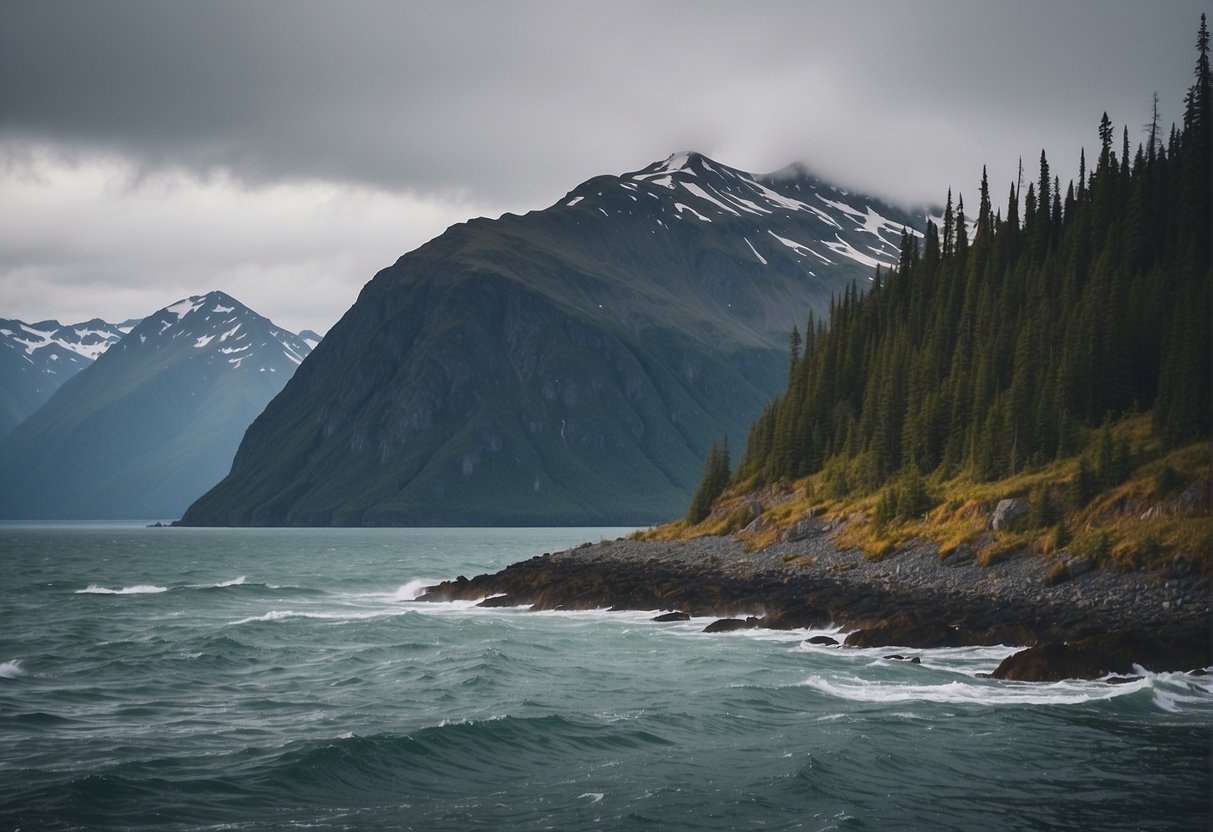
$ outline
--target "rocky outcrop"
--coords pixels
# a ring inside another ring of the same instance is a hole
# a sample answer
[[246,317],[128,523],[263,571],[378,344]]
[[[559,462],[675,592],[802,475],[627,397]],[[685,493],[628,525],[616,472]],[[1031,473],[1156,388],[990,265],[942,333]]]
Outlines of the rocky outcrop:
[[848,647],[863,647],[912,646],[918,648],[954,647],[966,642],[965,635],[958,628],[916,612],[901,611],[875,624],[849,633],[844,643]]
[[731,618],[719,619],[707,625],[702,632],[706,633],[717,633],[732,632],[741,630],[754,629],[760,626],[761,622],[759,618],[751,616],[744,619],[736,618]]
[[1133,674],[1139,667],[1152,672],[1187,670],[1206,667],[1213,663],[1207,629],[1190,628],[1160,632],[1149,632],[1135,629],[1093,635],[1068,643],[1052,641],[1036,645],[1007,657],[992,674],[994,678],[1022,681],[1053,682],[1068,679],[1092,679],[1114,674]]
[[[1057,586],[1047,585],[1044,559],[1015,556],[987,569],[971,561],[946,565],[933,547],[921,543],[874,563],[854,551],[838,551],[827,535],[821,535],[748,553],[737,539],[708,537],[684,542],[618,540],[540,556],[510,566],[498,573],[447,581],[427,589],[420,600],[485,600],[492,605],[530,604],[534,609],[678,610],[657,618],[666,621],[706,616],[717,618],[705,632],[725,632],[742,629],[816,629],[833,626],[849,630],[846,647],[895,647],[915,649],[971,645],[1033,645],[999,670],[1009,679],[1097,678],[1111,672],[1128,672],[1134,663],[1150,669],[1192,669],[1210,664],[1208,642],[1208,583],[1197,571],[1185,568],[1186,577],[1161,579],[1093,570]],[[1150,638],[1125,636],[1126,631],[1151,634]]]

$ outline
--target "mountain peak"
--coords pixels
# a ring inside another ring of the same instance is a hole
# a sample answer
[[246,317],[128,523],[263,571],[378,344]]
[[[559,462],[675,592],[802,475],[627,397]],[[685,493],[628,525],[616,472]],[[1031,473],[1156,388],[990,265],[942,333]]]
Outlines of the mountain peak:
[[677,175],[679,179],[725,173],[738,173],[727,167],[715,162],[697,151],[680,151],[671,154],[663,161],[655,162],[640,170],[629,174],[625,174],[624,178],[633,181],[651,181],[657,184],[664,184],[669,181],[665,178]]
[[223,291],[215,290],[203,295],[195,295],[178,301],[166,307],[160,311],[174,314],[179,321],[191,313],[200,310],[206,310],[222,314],[245,308],[242,304]]
[[704,158],[700,153],[693,151],[680,151],[671,154],[664,162],[658,164],[659,170],[663,170],[667,172],[671,172],[684,169],[693,171],[696,166],[701,163]]

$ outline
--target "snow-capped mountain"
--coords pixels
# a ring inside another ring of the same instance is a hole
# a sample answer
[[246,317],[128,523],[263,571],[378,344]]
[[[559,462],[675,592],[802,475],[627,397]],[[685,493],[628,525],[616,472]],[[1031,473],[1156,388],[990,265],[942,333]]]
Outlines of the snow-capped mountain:
[[24,519],[171,519],[227,472],[234,452],[247,426],[287,381],[312,348],[304,339],[279,327],[221,291],[183,299],[148,316],[52,395],[36,416],[18,425],[0,445],[0,517]]
[[194,361],[227,365],[234,369],[264,373],[291,372],[311,350],[309,343],[301,336],[280,328],[223,292],[215,291],[208,294],[183,299],[145,318],[117,346],[116,353],[156,354],[159,361],[168,353],[182,353]]
[[0,319],[0,438],[8,434],[14,427],[44,404],[62,384],[92,362],[133,328],[139,320],[130,320],[115,324],[96,319],[65,326],[54,320],[26,323],[18,320]]
[[[753,222],[757,234],[742,237],[756,260],[765,265],[773,246],[783,246],[804,263],[808,273],[815,276],[818,267],[854,263],[867,268],[896,266],[903,231],[915,231],[921,220],[862,196],[855,196],[821,182],[799,164],[760,177],[717,163],[697,153],[680,152],[620,179],[619,188],[633,206],[612,199],[612,206],[595,206],[605,215],[636,210],[646,198],[656,200],[663,209],[657,220],[663,227],[667,220],[707,223],[740,220]],[[571,208],[584,201],[598,181],[593,180],[570,194],[564,204]],[[780,235],[776,229],[785,222],[797,225],[799,240]]]
[[590,178],[544,210],[461,223],[380,271],[248,432],[227,478],[190,507],[182,522],[219,525],[550,524],[642,523],[668,519],[684,512],[710,442],[727,433],[736,448],[744,444],[750,422],[786,382],[789,334],[814,311],[819,318],[852,282],[866,287],[876,265],[896,262],[902,228],[925,228],[922,219],[874,199],[832,187],[797,167],[758,177],[693,153],[681,153],[633,172]]

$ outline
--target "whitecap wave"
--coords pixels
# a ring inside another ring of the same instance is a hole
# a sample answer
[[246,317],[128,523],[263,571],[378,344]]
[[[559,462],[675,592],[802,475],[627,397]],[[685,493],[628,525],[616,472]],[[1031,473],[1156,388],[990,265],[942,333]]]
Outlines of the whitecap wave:
[[151,594],[162,593],[168,591],[167,587],[155,585],[138,585],[123,587],[119,589],[112,589],[94,584],[90,584],[86,589],[77,590],[75,594],[94,594],[117,595],[144,594]]
[[432,579],[417,578],[409,581],[398,588],[392,596],[392,601],[412,601],[419,597],[424,589],[440,582]]
[[0,663],[0,678],[7,679],[12,679],[24,675],[24,671],[22,670],[20,660],[11,660]]
[[303,615],[290,610],[280,611],[276,610],[272,610],[260,616],[251,616],[231,622],[231,625],[236,626],[249,623],[281,620],[296,617]]
[[339,622],[383,618],[398,614],[394,611],[366,611],[360,612],[344,611],[299,612],[292,610],[272,610],[262,615],[246,617],[229,623],[232,627],[250,623],[277,621],[289,619],[309,619],[330,620]]
[[215,588],[221,588],[242,585],[246,583],[246,576],[242,575],[233,579],[215,584]]
[[805,681],[804,685],[827,695],[851,701],[879,703],[923,702],[982,705],[986,706],[1078,704],[1123,696],[1142,689],[1150,682],[1144,679],[1113,686],[1103,682],[1066,681],[1049,684],[1031,683],[966,681],[955,680],[940,684],[907,684],[871,681],[853,677],[826,678],[814,675]]
[[1213,676],[1204,676],[1196,677],[1176,672],[1177,673],[1148,674],[1147,679],[1152,689],[1154,704],[1159,708],[1170,713],[1177,713],[1193,711],[1213,712]]

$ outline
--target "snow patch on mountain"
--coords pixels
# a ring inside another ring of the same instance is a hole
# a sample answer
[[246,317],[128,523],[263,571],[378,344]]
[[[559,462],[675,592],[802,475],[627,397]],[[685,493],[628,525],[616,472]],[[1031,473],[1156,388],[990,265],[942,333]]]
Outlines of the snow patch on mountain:
[[768,265],[768,261],[758,252],[748,238],[743,238],[746,244],[757,259],[763,266]]
[[803,253],[810,254],[818,258],[827,264],[831,264],[831,261],[808,246],[789,239],[776,234],[772,231],[768,230],[768,234],[773,237],[779,242],[799,254]]
[[894,267],[897,263],[887,260],[882,260],[869,256],[858,250],[848,242],[837,236],[835,241],[822,241],[826,246],[837,254],[874,269],[877,265],[886,268]]

